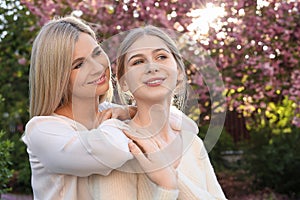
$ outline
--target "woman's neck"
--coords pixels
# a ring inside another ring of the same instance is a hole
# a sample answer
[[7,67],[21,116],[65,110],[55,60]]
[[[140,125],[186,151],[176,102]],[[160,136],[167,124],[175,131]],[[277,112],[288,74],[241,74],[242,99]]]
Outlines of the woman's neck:
[[155,104],[140,102],[137,101],[137,112],[135,116],[132,120],[133,123],[140,128],[151,135],[151,136],[158,137],[168,143],[169,143],[172,138],[170,133],[172,133],[172,130],[170,126],[169,121],[170,103],[166,102],[157,103]]
[[[78,122],[85,126],[87,129],[91,129],[95,128],[99,125],[98,122],[97,117],[98,107],[99,101],[96,99],[85,99],[85,100],[73,98],[72,100],[73,101],[68,104],[56,110],[55,113],[65,116]],[[95,106],[90,106],[93,105]]]

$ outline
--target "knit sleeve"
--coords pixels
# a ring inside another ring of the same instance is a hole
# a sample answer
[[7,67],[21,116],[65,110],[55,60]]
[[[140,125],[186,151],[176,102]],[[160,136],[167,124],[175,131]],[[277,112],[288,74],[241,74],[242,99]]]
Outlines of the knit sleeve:
[[74,129],[71,124],[51,116],[45,117],[38,117],[31,119],[29,123],[26,126],[25,134],[22,138],[27,146],[27,150],[31,158],[32,167],[37,168],[44,167],[52,173],[59,173],[80,176],[87,176],[94,174],[108,175],[112,170],[119,167],[129,160],[133,158],[128,148],[128,139],[121,130],[123,124],[119,122],[114,122],[114,127],[109,124],[104,124],[93,130],[83,130],[79,131]]
[[[192,200],[208,200],[206,199],[215,200],[227,200],[218,182],[204,145],[201,139],[196,136],[193,144],[190,151],[195,157],[196,162],[190,163],[185,163],[182,165],[191,165],[186,168],[181,168],[177,170],[178,176],[178,181],[180,193],[178,199],[183,200],[187,199]],[[195,175],[192,180],[191,176],[187,176],[188,172],[185,171],[188,169]],[[195,178],[197,173],[199,174],[203,174],[203,176],[198,176],[204,178]]]
[[138,196],[138,200],[175,200],[178,198],[179,190],[168,190],[161,187],[152,182],[145,174],[139,174],[138,177],[138,190],[137,188]]
[[178,172],[178,185],[180,193],[179,194],[178,200],[187,200],[185,199],[194,200],[208,200],[206,199],[213,200],[227,200],[221,190],[216,193],[212,193],[206,190],[199,187],[194,183],[187,177],[182,173],[180,172]]
[[178,196],[179,192],[179,190],[167,190],[163,188],[159,187],[158,188],[155,194],[153,199],[164,200],[174,200],[172,199],[176,200]]

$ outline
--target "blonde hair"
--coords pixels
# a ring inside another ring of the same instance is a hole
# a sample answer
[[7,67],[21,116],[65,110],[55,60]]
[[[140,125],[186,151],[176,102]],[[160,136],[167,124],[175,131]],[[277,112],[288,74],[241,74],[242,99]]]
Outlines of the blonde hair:
[[[72,91],[69,85],[69,80],[72,67],[72,57],[75,46],[75,44],[78,40],[80,33],[86,33],[93,37],[97,42],[95,33],[84,21],[72,16],[66,16],[68,17],[57,18],[53,19],[43,26],[34,41],[32,49],[29,79],[30,105],[29,104],[30,119],[34,116],[51,115],[57,108],[66,104],[70,101],[70,92]],[[101,100],[106,97],[106,95],[100,96]]]
[[[187,90],[186,92],[186,86],[187,80],[186,82],[185,66],[179,50],[176,45],[173,39],[171,39],[169,35],[161,29],[157,27],[151,25],[147,25],[147,26],[134,29],[129,32],[124,39],[120,45],[117,55],[117,59],[116,63],[117,65],[117,69],[116,74],[118,82],[119,82],[121,78],[125,73],[125,57],[128,50],[133,44],[136,40],[145,35],[157,37],[161,39],[166,45],[169,49],[174,57],[176,61],[177,65],[183,76],[183,80],[177,85],[181,88],[180,95],[181,96],[177,96],[176,104],[179,109],[183,109],[185,103]],[[120,96],[121,103],[126,103],[124,96],[120,95],[122,93],[119,85],[118,88],[118,92]]]

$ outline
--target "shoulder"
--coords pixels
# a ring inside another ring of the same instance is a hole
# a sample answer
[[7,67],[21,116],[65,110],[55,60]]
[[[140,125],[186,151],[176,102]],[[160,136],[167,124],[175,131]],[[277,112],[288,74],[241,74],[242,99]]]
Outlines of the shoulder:
[[185,131],[186,131],[190,132],[194,134],[198,134],[199,130],[197,125],[194,121],[181,111],[174,106],[171,106],[170,111],[170,123],[172,128],[176,130]]
[[32,139],[35,139],[40,140],[37,138],[41,138],[43,134],[47,134],[54,135],[57,133],[60,133],[72,130],[72,126],[62,119],[58,117],[54,116],[35,116],[28,121],[25,127],[25,131],[23,135],[22,134],[22,139],[28,146]]
[[26,125],[25,128],[25,134],[26,134],[38,131],[45,132],[49,132],[59,130],[63,131],[65,129],[71,130],[69,129],[75,130],[75,125],[73,124],[71,119],[64,119],[64,117],[54,116],[56,115],[52,115],[50,116],[36,116],[30,119]]
[[32,118],[31,118],[26,125],[26,128],[33,127],[41,124],[45,125],[49,124],[50,125],[54,123],[61,123],[64,121],[58,117],[54,116],[36,116]]
[[180,130],[182,139],[183,139],[183,147],[189,149],[196,154],[198,158],[203,159],[207,157],[207,153],[205,145],[203,141],[198,135],[199,130],[197,125],[194,121],[181,111],[176,108],[176,107],[172,106],[170,110],[170,121],[171,125],[175,120],[176,124],[176,128]]
[[102,122],[99,126],[99,127],[104,128],[112,128],[123,129],[129,126],[125,123],[126,122],[115,118],[110,118],[112,119],[108,119]]

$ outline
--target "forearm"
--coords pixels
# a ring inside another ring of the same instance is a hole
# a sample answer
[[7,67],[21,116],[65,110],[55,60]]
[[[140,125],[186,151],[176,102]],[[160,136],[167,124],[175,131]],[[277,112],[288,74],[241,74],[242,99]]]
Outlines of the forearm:
[[126,105],[121,105],[109,102],[104,102],[99,105],[99,110],[100,112],[107,109],[113,109],[112,111],[113,115],[112,113],[113,118],[117,118],[121,120],[125,120],[132,119],[135,115],[137,111],[137,107],[136,106]]
[[120,166],[132,157],[128,149],[128,139],[123,135],[121,131],[117,129],[110,133],[105,130],[106,128],[102,126],[97,129],[91,130],[76,131],[63,123],[59,123],[50,121],[45,124],[39,121],[39,125],[34,125],[26,129],[26,133],[22,140],[27,144],[29,152],[34,157],[46,168],[53,173],[69,174],[79,176],[87,176],[91,174],[98,174],[105,175],[109,174],[111,170]]

